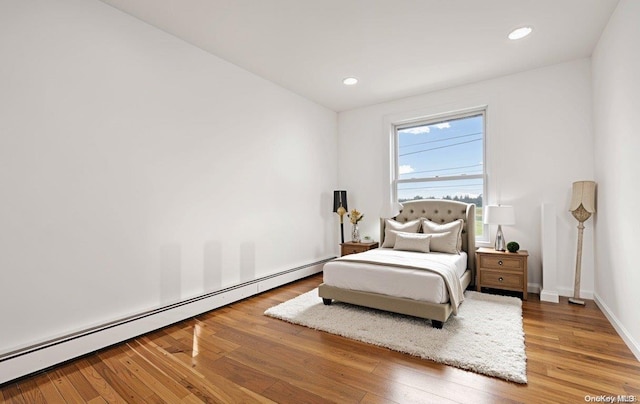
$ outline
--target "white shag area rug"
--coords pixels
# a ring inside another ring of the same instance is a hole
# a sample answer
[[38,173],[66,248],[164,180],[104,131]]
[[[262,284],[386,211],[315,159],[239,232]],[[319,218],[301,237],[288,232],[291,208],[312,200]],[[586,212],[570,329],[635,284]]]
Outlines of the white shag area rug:
[[522,318],[522,302],[517,298],[466,291],[464,302],[460,305],[458,315],[450,317],[442,329],[434,329],[428,320],[359,307],[334,301],[332,305],[325,306],[315,289],[302,295],[266,310],[265,315],[297,324],[380,346],[426,359],[518,383],[527,383],[525,346]]

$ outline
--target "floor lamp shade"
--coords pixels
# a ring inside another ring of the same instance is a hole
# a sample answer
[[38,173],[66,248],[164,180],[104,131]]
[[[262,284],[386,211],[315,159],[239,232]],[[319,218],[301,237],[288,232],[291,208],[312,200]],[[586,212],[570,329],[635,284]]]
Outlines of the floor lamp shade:
[[347,192],[344,190],[336,190],[335,192],[334,190],[333,208],[333,212],[336,213],[338,212],[338,208],[341,206],[346,210],[344,211],[348,211],[347,198]]
[[596,213],[595,204],[595,193],[596,183],[592,181],[578,181],[573,183],[572,190],[572,197],[569,211],[574,212],[580,209],[580,204],[589,213]]
[[501,225],[515,225],[515,212],[513,206],[503,205],[489,205],[485,207],[483,220],[485,224],[498,225],[498,229],[496,235],[494,247],[495,251],[506,251],[506,243],[502,232]]
[[335,190],[334,193],[333,207],[333,211],[339,215],[340,219],[340,225],[341,243],[344,243],[344,229],[343,218],[344,214],[348,211],[347,198],[347,194],[346,190]]
[[583,305],[586,303],[580,297],[581,265],[582,247],[583,241],[584,223],[595,212],[596,198],[595,192],[597,184],[593,181],[578,181],[573,183],[572,188],[572,196],[569,210],[578,222],[578,235],[576,259],[576,265],[574,285],[574,292],[573,297],[569,298],[569,302],[575,304]]

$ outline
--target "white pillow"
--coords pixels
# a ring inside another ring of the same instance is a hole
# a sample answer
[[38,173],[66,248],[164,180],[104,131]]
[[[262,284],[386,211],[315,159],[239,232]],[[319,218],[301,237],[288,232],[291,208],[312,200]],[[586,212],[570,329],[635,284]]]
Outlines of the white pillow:
[[396,232],[417,233],[420,226],[420,219],[418,219],[404,223],[389,219],[385,219],[385,235],[382,247],[385,248],[393,248],[395,244],[396,240]]
[[395,244],[393,248],[396,250],[408,251],[412,251],[426,253],[430,253],[430,241],[433,235],[428,235],[420,233],[412,233],[396,232],[396,240]]
[[421,219],[422,225],[423,233],[433,235],[430,245],[431,251],[435,251],[456,254],[460,253],[462,246],[462,230],[464,222],[462,219],[458,219],[452,222],[443,224],[440,225],[426,219]]

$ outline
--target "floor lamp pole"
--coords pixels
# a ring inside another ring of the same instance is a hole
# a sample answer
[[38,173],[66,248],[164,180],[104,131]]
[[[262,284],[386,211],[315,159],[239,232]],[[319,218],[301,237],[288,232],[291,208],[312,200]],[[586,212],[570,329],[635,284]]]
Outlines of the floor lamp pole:
[[586,305],[585,304],[584,300],[580,299],[581,270],[581,258],[582,254],[583,238],[584,226],[583,222],[579,222],[578,229],[577,253],[576,258],[576,265],[574,285],[574,292],[573,297],[568,299],[570,303],[582,305]]
[[344,229],[343,218],[346,212],[346,210],[341,204],[337,210],[337,212],[340,218],[340,225],[341,239],[341,243],[344,243]]
[[576,266],[574,288],[574,293],[573,297],[568,299],[569,303],[581,305],[585,305],[584,300],[580,299],[581,266],[581,261],[583,242],[584,223],[592,214],[586,210],[581,203],[578,208],[572,211],[572,215],[579,221],[578,230],[578,238],[577,245]]
[[585,301],[580,298],[581,266],[581,262],[583,243],[584,222],[596,211],[595,206],[595,187],[596,185],[594,181],[575,181],[572,186],[572,197],[569,210],[578,222],[578,234],[574,291],[573,297],[568,299],[569,303],[585,306]]

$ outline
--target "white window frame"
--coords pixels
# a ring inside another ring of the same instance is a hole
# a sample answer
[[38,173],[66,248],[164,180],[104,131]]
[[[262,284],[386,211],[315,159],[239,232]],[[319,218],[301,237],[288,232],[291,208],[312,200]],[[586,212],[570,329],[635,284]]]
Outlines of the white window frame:
[[[390,129],[392,149],[390,154],[391,162],[391,184],[390,195],[393,203],[398,203],[398,184],[418,182],[425,182],[424,178],[399,179],[399,157],[398,130],[404,129],[420,125],[428,125],[448,120],[465,118],[477,115],[482,115],[483,119],[483,134],[482,138],[483,158],[483,170],[482,174],[472,175],[454,175],[428,179],[425,181],[447,181],[467,179],[481,178],[483,182],[482,197],[483,208],[488,204],[487,155],[486,157],[487,143],[487,105],[437,114],[417,116],[405,119],[398,119],[387,123],[391,125]],[[482,236],[476,236],[476,241],[481,243],[490,241],[488,225],[483,224],[483,229]]]

